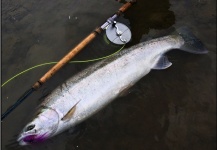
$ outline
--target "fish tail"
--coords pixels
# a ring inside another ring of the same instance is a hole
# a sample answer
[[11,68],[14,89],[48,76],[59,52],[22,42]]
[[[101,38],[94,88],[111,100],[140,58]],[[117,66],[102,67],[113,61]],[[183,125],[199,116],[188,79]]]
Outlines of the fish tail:
[[175,33],[176,34],[180,35],[183,38],[184,42],[183,47],[182,45],[180,49],[184,51],[196,54],[203,54],[208,53],[208,51],[205,47],[203,43],[191,32],[189,28],[185,27],[180,27],[182,28],[178,28]]

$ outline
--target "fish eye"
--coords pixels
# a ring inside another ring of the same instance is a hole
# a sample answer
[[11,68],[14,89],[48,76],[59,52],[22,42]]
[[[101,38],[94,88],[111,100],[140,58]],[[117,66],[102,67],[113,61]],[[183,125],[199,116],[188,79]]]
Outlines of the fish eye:
[[36,125],[30,125],[28,126],[27,126],[25,131],[29,131],[33,129],[35,126]]

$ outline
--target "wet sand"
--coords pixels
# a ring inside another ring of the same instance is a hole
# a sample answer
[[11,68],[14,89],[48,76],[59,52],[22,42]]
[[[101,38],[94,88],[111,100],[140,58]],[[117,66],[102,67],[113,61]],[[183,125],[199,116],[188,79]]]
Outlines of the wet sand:
[[[195,55],[178,51],[172,51],[167,54],[173,64],[169,69],[160,71],[153,71],[141,80],[131,89],[129,94],[116,100],[101,111],[87,120],[72,131],[67,131],[43,143],[25,147],[19,146],[15,140],[17,136],[28,120],[36,107],[42,101],[43,97],[68,78],[92,64],[91,63],[77,64],[70,64],[66,66],[39,90],[33,94],[2,122],[2,130],[1,145],[2,150],[22,150],[26,149],[57,150],[63,149],[68,150],[78,149],[82,150],[91,149],[118,150],[122,149],[129,150],[159,150],[216,150],[216,26],[216,0],[185,0],[181,1],[171,0],[158,0],[146,1],[138,0],[138,3],[117,20],[132,28],[132,41],[126,47],[133,45],[151,38],[167,34],[172,29],[187,25],[205,45],[210,52],[205,55]],[[46,62],[57,61],[94,29],[100,25],[118,9],[124,1],[105,0],[100,2],[95,0],[70,1],[66,0],[60,1],[31,1],[23,0],[18,2],[11,0],[2,2],[2,66],[2,82],[24,70],[35,65]],[[13,80],[2,88],[2,113],[6,110],[10,105],[52,66],[45,66],[33,70]],[[105,43],[103,33],[83,50],[74,60],[82,60],[100,57],[110,54],[118,50],[120,46]]]

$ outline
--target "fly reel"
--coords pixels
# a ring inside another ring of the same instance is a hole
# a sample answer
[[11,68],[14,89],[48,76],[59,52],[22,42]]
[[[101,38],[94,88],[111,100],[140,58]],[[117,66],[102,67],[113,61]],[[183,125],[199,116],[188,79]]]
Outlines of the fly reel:
[[106,35],[109,40],[110,41],[115,44],[122,45],[128,43],[131,39],[132,35],[130,29],[125,25],[121,23],[114,21],[107,27],[106,31]]

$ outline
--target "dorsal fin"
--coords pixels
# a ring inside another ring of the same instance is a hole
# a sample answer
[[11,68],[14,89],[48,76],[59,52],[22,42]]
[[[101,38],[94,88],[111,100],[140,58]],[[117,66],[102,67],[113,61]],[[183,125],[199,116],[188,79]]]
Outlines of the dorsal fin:
[[77,104],[81,101],[79,100],[66,114],[61,120],[64,121],[66,121],[70,119],[70,117],[71,119],[76,109]]

